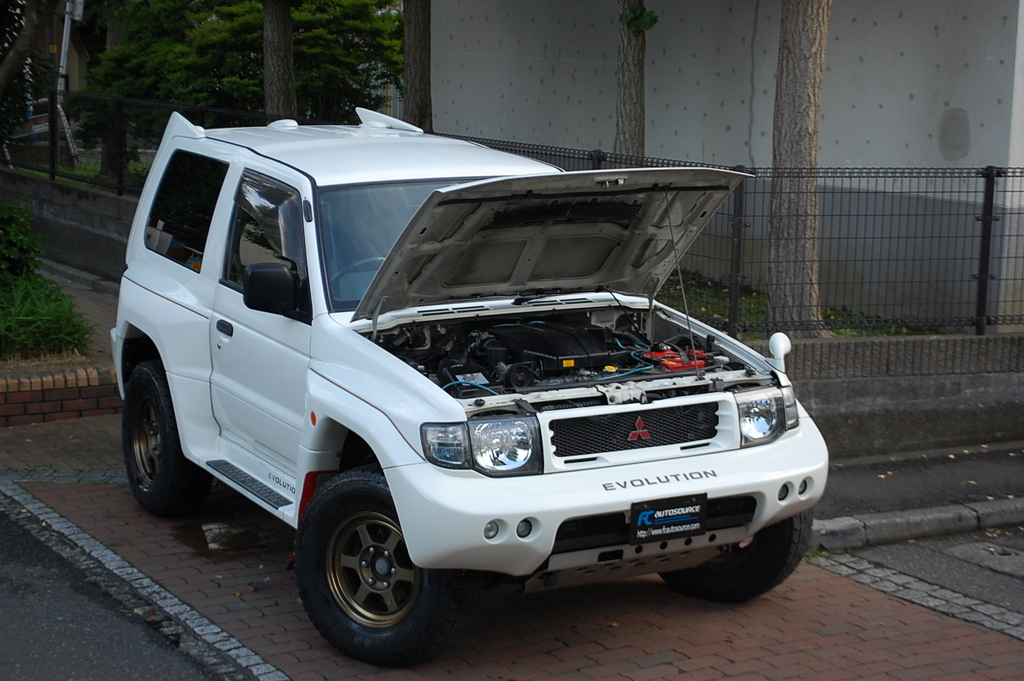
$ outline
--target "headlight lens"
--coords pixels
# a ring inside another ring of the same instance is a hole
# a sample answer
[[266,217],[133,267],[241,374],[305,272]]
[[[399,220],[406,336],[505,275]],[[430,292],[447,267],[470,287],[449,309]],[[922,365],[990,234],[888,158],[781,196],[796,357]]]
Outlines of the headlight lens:
[[786,430],[787,424],[785,403],[782,391],[776,388],[764,388],[739,392],[735,394],[739,413],[741,441],[741,447],[768,443],[776,439]]
[[528,475],[542,472],[542,458],[540,454],[539,428],[536,419],[531,417],[508,419],[478,420],[470,422],[470,436],[475,466],[484,474],[497,476],[508,475]]
[[426,458],[433,464],[447,468],[474,468],[489,476],[509,476],[538,474],[543,472],[539,425],[535,417],[517,417],[473,420],[466,424],[424,424],[420,429]]
[[447,468],[468,468],[470,464],[470,454],[467,428],[465,424],[424,424],[421,428],[421,435],[425,455],[428,460],[436,465]]

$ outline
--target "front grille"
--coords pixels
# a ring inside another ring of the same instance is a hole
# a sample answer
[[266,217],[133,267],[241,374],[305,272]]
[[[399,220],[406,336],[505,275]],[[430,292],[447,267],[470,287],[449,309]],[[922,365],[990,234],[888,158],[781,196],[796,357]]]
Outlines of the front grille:
[[635,412],[615,413],[607,415],[555,420],[551,422],[552,440],[555,456],[562,458],[623,450],[628,450],[687,443],[714,438],[718,427],[717,402],[706,403]]
[[[552,553],[559,554],[583,550],[623,545],[629,543],[629,530],[624,512],[606,514],[573,519],[563,522],[558,529]],[[751,496],[738,496],[708,500],[705,530],[709,532],[745,525],[753,520],[757,501]]]

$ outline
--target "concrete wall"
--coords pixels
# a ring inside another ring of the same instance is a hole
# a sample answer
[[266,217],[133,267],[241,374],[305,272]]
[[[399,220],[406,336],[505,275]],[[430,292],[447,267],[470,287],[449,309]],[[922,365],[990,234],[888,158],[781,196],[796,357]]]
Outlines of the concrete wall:
[[[794,350],[787,358],[787,371],[796,386],[797,395],[824,434],[834,459],[870,454],[885,455],[986,443],[1024,440],[1024,334],[1000,334],[987,336],[928,336],[794,341]],[[767,352],[767,342],[750,343],[760,351]]]
[[[787,358],[787,370],[796,383],[797,393],[824,434],[834,458],[898,453],[925,449],[1024,439],[1024,335],[999,334],[985,337],[955,336],[795,341],[793,353]],[[28,197],[38,227],[50,236],[49,259],[117,281],[123,269],[124,249],[137,201],[0,169],[0,198]],[[750,344],[766,353],[766,342]]]
[[119,197],[109,193],[0,168],[0,198],[17,201],[24,199],[35,217],[34,227],[47,238],[44,244],[47,258],[116,282],[125,268],[125,255],[128,236],[137,201],[130,197]]
[[[823,93],[820,166],[912,166],[965,167],[1024,164],[1024,60],[1016,46],[1021,39],[1020,0],[991,0],[972,4],[959,0],[837,0],[833,8]],[[614,138],[615,71],[617,56],[617,13],[615,0],[552,3],[541,0],[433,0],[433,75],[435,126],[438,131],[578,148],[611,150]],[[647,156],[760,167],[771,166],[771,133],[781,0],[647,0],[646,5],[660,20],[647,34]]]

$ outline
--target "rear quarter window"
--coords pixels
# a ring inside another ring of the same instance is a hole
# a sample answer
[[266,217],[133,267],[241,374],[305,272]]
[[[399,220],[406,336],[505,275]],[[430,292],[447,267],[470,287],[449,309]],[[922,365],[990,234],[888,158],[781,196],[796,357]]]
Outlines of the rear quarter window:
[[147,248],[197,272],[201,271],[206,242],[219,195],[228,169],[228,163],[189,152],[180,150],[173,153],[160,182],[146,226],[145,243]]

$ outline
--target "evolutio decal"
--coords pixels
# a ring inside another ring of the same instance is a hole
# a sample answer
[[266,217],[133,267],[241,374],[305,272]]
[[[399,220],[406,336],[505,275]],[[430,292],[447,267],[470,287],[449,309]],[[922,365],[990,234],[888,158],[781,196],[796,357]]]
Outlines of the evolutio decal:
[[651,477],[637,478],[603,483],[602,486],[605,491],[612,491],[651,486],[661,484],[669,484],[675,482],[699,480],[719,477],[715,470],[704,470],[685,473],[661,474]]

